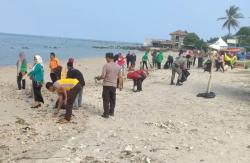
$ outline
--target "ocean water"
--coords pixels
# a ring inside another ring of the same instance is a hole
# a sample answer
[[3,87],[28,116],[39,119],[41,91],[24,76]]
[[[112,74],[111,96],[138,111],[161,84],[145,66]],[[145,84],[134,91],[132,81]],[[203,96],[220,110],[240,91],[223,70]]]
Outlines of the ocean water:
[[88,40],[80,39],[60,38],[54,37],[32,36],[25,35],[5,34],[0,34],[0,66],[15,65],[17,61],[19,52],[24,51],[26,55],[28,62],[31,63],[33,62],[33,56],[36,54],[42,55],[44,62],[48,62],[49,58],[51,52],[55,52],[60,60],[66,60],[71,57],[76,58],[74,59],[81,58],[87,58],[103,56],[107,52],[119,53],[118,52],[126,53],[129,51],[122,49],[119,47],[136,46],[140,46],[139,44],[118,42],[102,41]]

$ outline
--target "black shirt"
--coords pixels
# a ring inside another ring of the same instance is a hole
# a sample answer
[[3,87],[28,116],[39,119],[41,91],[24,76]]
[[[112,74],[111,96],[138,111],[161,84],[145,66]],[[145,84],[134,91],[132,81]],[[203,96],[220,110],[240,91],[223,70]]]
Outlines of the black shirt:
[[67,78],[77,79],[83,88],[84,85],[85,87],[85,81],[83,75],[79,70],[73,68],[69,68],[71,69],[68,69],[67,76]]

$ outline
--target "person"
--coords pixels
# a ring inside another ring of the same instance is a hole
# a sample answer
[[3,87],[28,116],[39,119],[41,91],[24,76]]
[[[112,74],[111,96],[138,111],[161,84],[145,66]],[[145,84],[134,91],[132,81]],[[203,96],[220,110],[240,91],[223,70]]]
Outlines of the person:
[[[133,87],[133,91],[135,92],[139,92],[142,91],[142,84],[145,79],[146,79],[148,72],[142,69],[140,70],[139,70],[131,72],[128,73],[127,76],[128,79],[132,79],[134,83]],[[135,90],[135,87],[137,87],[137,90]]]
[[148,51],[146,51],[142,58],[142,61],[143,65],[142,66],[144,70],[146,68],[144,67],[145,65],[147,70],[148,68],[147,64],[148,60]]
[[73,67],[74,59],[70,58],[67,63],[68,72],[67,73],[67,78],[77,79],[79,82],[82,88],[81,89],[79,93],[76,98],[75,103],[74,101],[74,106],[77,108],[82,106],[82,101],[83,89],[85,85],[85,81],[82,73],[78,70]]
[[173,55],[170,53],[168,56],[167,63],[168,61],[168,66],[171,67],[172,67],[174,60]]
[[163,52],[161,51],[157,54],[156,58],[157,68],[160,69],[161,69],[161,64],[163,60],[164,56],[163,58]]
[[131,67],[130,66],[131,60],[131,57],[130,50],[126,56],[126,58],[127,68]]
[[181,50],[178,57],[176,59],[173,64],[172,69],[171,84],[172,85],[176,84],[174,83],[175,76],[176,72],[178,75],[178,79],[176,85],[179,86],[183,85],[182,84],[181,82],[182,74],[182,70],[188,69],[187,68],[187,60],[184,54],[183,55],[183,51]]
[[192,59],[193,55],[193,51],[191,50],[187,50],[186,54],[187,62],[187,69],[190,69],[191,68],[193,57]]
[[28,75],[32,81],[32,86],[34,97],[35,102],[34,105],[30,108],[37,108],[41,107],[41,103],[44,103],[44,100],[42,96],[41,91],[42,85],[44,81],[44,69],[43,62],[41,56],[37,55],[35,55],[34,58],[34,65],[32,69],[28,74]]
[[66,111],[66,113],[64,119],[61,119],[59,122],[63,123],[68,122],[71,120],[72,112],[73,105],[76,99],[77,95],[78,94],[79,94],[82,88],[81,84],[80,83],[77,79],[59,79],[61,80],[57,80],[55,83],[49,82],[46,83],[46,88],[51,92],[56,92],[58,95],[58,103],[57,108],[54,114],[55,115],[57,115],[59,112],[63,103],[64,103]]
[[224,55],[222,52],[219,56],[218,54],[216,60],[215,58],[216,64],[216,71],[220,71],[219,70],[221,67],[223,73],[225,71],[224,68]]
[[114,63],[113,54],[114,53],[106,53],[106,58],[107,64],[106,64],[103,66],[102,75],[95,78],[98,80],[103,80],[103,93],[102,91],[103,104],[104,112],[102,116],[104,118],[109,118],[109,116],[114,116],[115,107],[116,103],[116,90],[117,84],[121,90],[121,85],[116,82],[118,78],[118,81],[121,81],[122,76],[121,73],[121,67]]
[[63,67],[59,66],[59,62],[57,58],[56,59],[56,55],[53,51],[51,54],[50,52],[50,61],[49,65],[50,69],[51,70],[50,75],[52,82],[54,82],[59,79],[60,79],[62,68]]
[[196,49],[194,50],[193,63],[193,68],[195,66],[197,57],[200,52],[200,51]]
[[136,64],[136,56],[135,52],[132,52],[131,57],[131,67],[134,68]]
[[18,88],[19,90],[24,89],[25,89],[26,85],[25,76],[27,73],[27,61],[25,55],[25,53],[24,52],[20,52],[19,54],[19,58],[16,64],[17,68],[17,82]]
[[152,58],[153,67],[156,67],[157,66],[156,62],[156,58],[157,52],[158,51],[154,50],[151,55],[152,57]]

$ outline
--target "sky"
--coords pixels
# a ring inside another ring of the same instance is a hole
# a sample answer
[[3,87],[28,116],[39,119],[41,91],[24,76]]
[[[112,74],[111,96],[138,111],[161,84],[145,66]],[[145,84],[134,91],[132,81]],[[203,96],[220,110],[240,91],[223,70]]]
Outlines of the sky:
[[169,33],[179,29],[197,33],[202,38],[206,40],[212,37],[225,35],[228,30],[222,28],[223,22],[217,21],[217,18],[225,16],[225,11],[229,6],[234,5],[239,7],[246,18],[241,20],[241,26],[250,26],[250,0],[0,0],[0,32],[5,33],[10,33],[64,37],[114,41],[135,42],[142,43],[145,38],[153,38],[170,39]]

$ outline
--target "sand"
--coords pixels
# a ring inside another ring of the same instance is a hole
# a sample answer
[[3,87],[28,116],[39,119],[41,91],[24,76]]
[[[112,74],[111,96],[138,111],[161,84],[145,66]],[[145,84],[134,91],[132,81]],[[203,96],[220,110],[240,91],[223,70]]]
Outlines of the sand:
[[[55,122],[59,119],[52,116],[52,101],[56,97],[43,89],[43,94],[46,100],[45,106],[38,109],[29,109],[33,100],[29,97],[30,93],[29,88],[25,91],[16,91],[15,70],[13,66],[0,68],[0,162],[57,163],[65,162],[74,163],[146,163],[195,163],[199,162],[216,163],[250,163],[250,87],[249,83],[250,71],[241,69],[230,70],[226,73],[216,72],[213,77],[212,89],[217,95],[215,99],[196,98],[197,93],[205,92],[209,76],[200,69],[192,68],[190,78],[182,87],[170,86],[171,70],[153,70],[143,84],[143,92],[137,93],[132,92],[132,81],[126,79],[123,91],[117,91],[117,106],[114,118],[104,119],[100,117],[103,111],[101,94],[102,88],[101,83],[95,84],[93,78],[100,74],[102,66],[106,61],[102,58],[79,60],[75,66],[83,72],[87,82],[84,91],[84,106],[78,110],[73,111],[74,116],[70,124],[59,124]],[[48,78],[48,69],[46,69],[46,81]]]

